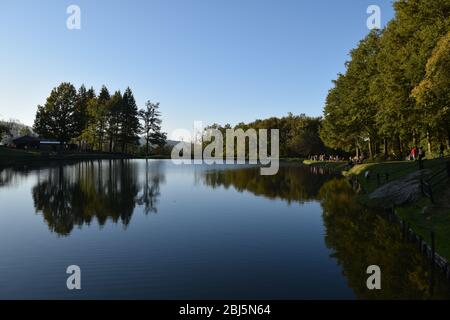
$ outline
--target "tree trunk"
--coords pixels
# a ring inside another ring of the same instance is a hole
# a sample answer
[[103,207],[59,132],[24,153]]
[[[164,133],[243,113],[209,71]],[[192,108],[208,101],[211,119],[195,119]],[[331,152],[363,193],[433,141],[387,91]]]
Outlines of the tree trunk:
[[109,152],[112,153],[113,140],[113,136],[111,135],[109,142]]
[[447,149],[450,149],[450,129],[448,126],[447,129],[447,134],[446,143]]
[[431,146],[431,137],[429,131],[427,131],[427,141],[428,153],[431,158],[432,149]]
[[388,142],[387,138],[385,138],[383,139],[384,149],[384,157],[387,158],[388,156]]
[[369,154],[369,158],[372,159],[373,159],[373,154],[372,141],[370,137],[368,141]]
[[401,159],[402,152],[401,139],[399,135],[397,135],[397,145],[398,155]]

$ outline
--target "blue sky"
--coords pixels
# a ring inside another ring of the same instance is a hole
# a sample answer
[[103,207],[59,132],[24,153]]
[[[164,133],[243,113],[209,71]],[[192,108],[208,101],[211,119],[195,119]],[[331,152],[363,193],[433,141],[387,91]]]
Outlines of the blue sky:
[[[104,0],[43,0],[39,1],[1,0],[0,21],[0,119],[14,118],[32,126],[37,104],[43,104],[51,89],[63,81],[73,82],[77,87],[84,83],[99,90],[103,83],[112,91],[130,86],[141,108],[148,99],[160,102],[163,115],[163,129],[169,133],[178,128],[190,129],[194,120],[234,124],[272,116],[282,116],[290,112],[296,114],[321,115],[326,94],[338,72],[342,72],[350,50],[370,31],[366,28],[367,6],[374,4],[381,7],[383,25],[394,16],[390,0],[195,0]],[[81,30],[66,29],[67,7],[76,3],[81,9]]]

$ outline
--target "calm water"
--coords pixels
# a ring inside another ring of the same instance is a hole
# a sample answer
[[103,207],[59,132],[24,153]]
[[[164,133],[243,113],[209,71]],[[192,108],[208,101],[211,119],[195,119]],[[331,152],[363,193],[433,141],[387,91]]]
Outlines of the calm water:
[[[419,298],[448,298],[448,287],[436,276],[430,291],[430,271],[426,262],[415,246],[402,241],[399,227],[376,214],[363,210],[355,201],[352,189],[345,180],[334,175],[295,165],[284,165],[277,176],[261,177],[257,168],[247,167],[176,166],[169,161],[100,161],[30,168],[0,169],[0,298],[102,298],[199,299],[234,298],[272,299],[357,298]],[[374,292],[366,288],[366,267],[377,263],[382,269],[382,290]],[[75,264],[82,269],[82,291],[69,291],[66,287],[66,267]]]

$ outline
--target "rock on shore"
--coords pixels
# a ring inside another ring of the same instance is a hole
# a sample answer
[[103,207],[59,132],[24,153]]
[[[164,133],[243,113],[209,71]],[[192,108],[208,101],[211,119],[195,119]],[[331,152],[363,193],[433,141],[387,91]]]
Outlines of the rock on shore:
[[418,200],[421,196],[421,192],[420,179],[430,174],[432,172],[428,169],[416,171],[401,178],[386,184],[377,189],[370,194],[369,195],[369,199],[376,202],[381,206],[387,208],[391,207],[393,205],[400,205]]

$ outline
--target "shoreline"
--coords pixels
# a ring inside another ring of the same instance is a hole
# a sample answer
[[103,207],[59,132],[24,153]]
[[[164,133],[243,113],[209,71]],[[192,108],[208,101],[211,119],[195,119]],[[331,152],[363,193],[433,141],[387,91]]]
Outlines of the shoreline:
[[52,162],[80,161],[99,160],[109,160],[132,159],[168,159],[168,156],[158,155],[145,157],[145,156],[117,153],[95,152],[77,152],[47,153],[36,151],[27,151],[19,149],[13,149],[4,147],[0,147],[0,167],[6,167],[18,165],[31,165]]
[[[302,164],[312,167],[318,167],[332,169],[340,173],[345,177],[359,185],[362,191],[357,197],[358,201],[365,207],[373,209],[388,210],[397,217],[401,225],[405,225],[412,238],[421,243],[421,248],[428,248],[421,251],[431,257],[432,238],[435,238],[435,264],[439,266],[449,277],[450,275],[450,268],[449,264],[450,256],[450,247],[449,243],[450,239],[449,231],[450,227],[450,213],[444,213],[440,211],[426,210],[434,207],[432,201],[422,193],[418,199],[398,205],[390,205],[387,198],[383,203],[383,199],[374,200],[369,198],[370,194],[388,184],[397,182],[401,179],[407,176],[419,171],[418,163],[405,161],[375,162],[371,163],[357,164],[350,168],[345,163],[333,162],[315,162],[307,160]],[[425,170],[428,170],[428,176],[432,175],[447,162],[449,158],[443,159],[432,159],[424,161]],[[446,197],[445,193],[437,192],[435,196],[439,200]],[[370,176],[366,178],[366,172],[370,172]],[[388,203],[390,207],[385,207]]]

